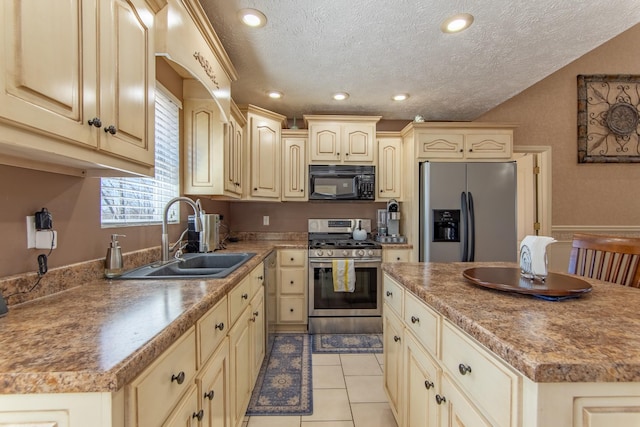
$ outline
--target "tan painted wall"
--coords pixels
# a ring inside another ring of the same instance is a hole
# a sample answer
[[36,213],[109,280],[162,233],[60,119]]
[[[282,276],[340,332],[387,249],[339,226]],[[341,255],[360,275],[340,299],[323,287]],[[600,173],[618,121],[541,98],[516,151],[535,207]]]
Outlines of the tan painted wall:
[[604,225],[633,226],[640,225],[640,164],[577,164],[577,74],[640,74],[640,23],[587,54],[480,117],[476,121],[499,121],[514,122],[520,124],[514,135],[515,145],[548,145],[552,147],[552,225],[557,226],[600,226]]

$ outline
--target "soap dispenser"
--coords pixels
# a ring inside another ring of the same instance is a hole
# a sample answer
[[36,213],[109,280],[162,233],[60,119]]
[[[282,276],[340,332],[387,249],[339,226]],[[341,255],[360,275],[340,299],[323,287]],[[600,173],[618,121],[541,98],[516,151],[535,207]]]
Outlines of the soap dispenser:
[[122,274],[123,270],[123,261],[121,248],[117,239],[119,237],[127,237],[124,235],[112,234],[109,248],[108,248],[105,260],[105,266],[104,273],[105,277],[110,278],[114,278],[118,277]]

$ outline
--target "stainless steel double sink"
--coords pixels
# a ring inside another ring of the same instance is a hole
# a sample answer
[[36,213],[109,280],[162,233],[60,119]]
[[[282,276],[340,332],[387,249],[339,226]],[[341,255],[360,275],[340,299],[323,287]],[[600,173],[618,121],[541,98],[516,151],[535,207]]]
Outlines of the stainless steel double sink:
[[257,254],[253,253],[217,253],[189,253],[184,255],[179,259],[174,259],[164,263],[158,262],[153,263],[137,268],[128,271],[122,274],[118,279],[190,279],[223,278],[227,276]]

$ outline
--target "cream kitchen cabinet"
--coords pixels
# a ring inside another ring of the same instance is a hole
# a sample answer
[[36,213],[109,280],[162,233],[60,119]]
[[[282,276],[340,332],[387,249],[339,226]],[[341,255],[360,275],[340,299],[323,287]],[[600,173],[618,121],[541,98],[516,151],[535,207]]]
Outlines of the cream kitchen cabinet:
[[377,161],[378,167],[376,175],[377,193],[377,198],[379,201],[393,199],[401,200],[402,194],[402,176],[401,172],[402,164],[402,139],[399,137],[385,137],[383,138],[378,138],[378,154]]
[[239,107],[247,119],[247,126],[245,132],[245,136],[248,158],[245,162],[249,165],[245,173],[245,179],[249,188],[245,191],[245,198],[252,199],[278,201],[281,197],[281,129],[286,121],[286,117],[252,105],[247,105]]
[[282,331],[302,331],[306,330],[307,324],[307,282],[308,278],[307,259],[307,251],[303,249],[284,249],[278,251],[277,288],[277,330]]
[[416,154],[418,159],[447,159],[462,160],[485,159],[507,159],[512,157],[513,135],[511,129],[454,129],[418,130],[416,134]]
[[309,129],[309,164],[339,164],[343,163],[358,164],[374,164],[376,157],[375,137],[376,133],[376,123],[380,120],[381,116],[317,116],[305,115],[304,119]]
[[204,418],[204,410],[198,410],[197,387],[192,385],[186,395],[178,404],[174,410],[164,423],[161,424],[162,427],[196,427],[200,425],[200,421]]
[[307,192],[308,176],[308,171],[306,153],[308,131],[294,130],[282,130],[282,146],[283,150],[282,157],[283,161],[282,176],[282,201],[306,201],[308,196]]
[[383,262],[409,262],[411,259],[411,249],[391,249],[385,246],[383,249],[382,254],[383,258]]
[[190,79],[183,82],[184,104],[184,162],[183,173],[184,179],[183,189],[186,194],[210,196],[217,198],[238,198],[242,197],[243,181],[243,127],[245,123],[244,118],[235,105],[231,104],[231,119],[226,123],[219,105],[211,98],[199,82]]
[[231,418],[230,407],[229,347],[228,338],[225,338],[218,348],[215,353],[199,373],[197,379],[199,404],[197,413],[202,412],[203,421],[201,425],[208,427],[228,427],[228,423]]
[[404,426],[402,418],[404,402],[402,398],[403,378],[402,380],[403,363],[404,329],[401,321],[386,302],[383,305],[383,346],[384,350],[383,359],[384,363],[383,384],[385,392],[388,396],[390,407],[398,426]]
[[134,173],[152,176],[154,163],[154,98],[155,84],[154,15],[144,0],[74,0],[63,4],[43,3],[31,1],[9,1],[0,10],[0,17],[4,30],[0,34],[0,56],[4,65],[0,77],[0,132],[4,135],[0,147],[0,162],[19,166],[82,175],[86,169],[96,169],[91,174],[102,175]]
[[440,406],[435,398],[441,391],[441,370],[436,361],[431,358],[411,333],[405,333],[405,340],[403,366],[404,370],[402,375],[403,383],[403,391],[405,398],[402,417],[405,427],[436,427],[440,418]]

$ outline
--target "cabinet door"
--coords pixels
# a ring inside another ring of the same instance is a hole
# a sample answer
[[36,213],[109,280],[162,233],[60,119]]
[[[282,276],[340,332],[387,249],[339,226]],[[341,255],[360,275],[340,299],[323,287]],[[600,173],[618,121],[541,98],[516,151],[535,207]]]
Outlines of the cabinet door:
[[359,163],[370,163],[374,161],[374,147],[375,125],[357,124],[345,124],[342,128],[342,159],[344,162]]
[[252,375],[251,389],[256,380],[266,352],[266,326],[264,312],[264,290],[260,289],[251,301],[251,311],[250,336],[252,346],[251,359],[251,377]]
[[439,407],[435,399],[435,395],[440,389],[440,379],[441,371],[437,364],[408,332],[405,336],[404,373],[404,388],[406,399],[404,407],[405,413],[404,418],[406,427],[436,427],[439,417]]
[[199,419],[203,418],[204,412],[198,409],[197,392],[196,386],[194,385],[183,399],[182,399],[168,418],[162,425],[162,427],[195,427],[200,426]]
[[298,138],[283,138],[283,156],[284,162],[283,166],[282,191],[282,200],[305,201],[307,198],[307,173],[306,152],[305,148],[306,144],[306,139]]
[[465,136],[465,154],[467,158],[510,158],[512,153],[512,135],[511,131],[505,131],[505,133],[471,133]]
[[0,13],[0,20],[3,28],[0,32],[0,62],[4,65],[0,71],[0,117],[85,145],[96,147],[98,130],[86,122],[98,114],[97,97],[96,55],[97,47],[95,24],[97,13],[95,1],[71,0],[55,4],[34,0],[4,0]]
[[451,159],[464,159],[464,133],[433,133],[421,131],[417,133],[417,158],[436,159],[442,158]]
[[383,312],[383,345],[384,373],[383,378],[385,391],[388,397],[392,412],[398,424],[403,425],[401,421],[402,410],[401,391],[402,369],[403,345],[403,328],[400,319],[385,305]]
[[310,163],[325,164],[334,164],[339,162],[341,155],[340,150],[341,132],[341,128],[339,124],[311,124],[309,130],[310,134],[309,147],[309,157]]
[[104,131],[100,131],[99,149],[148,165],[153,165],[155,157],[154,144],[155,48],[153,38],[153,15],[148,9],[144,0],[100,0],[100,44],[99,52],[100,114]]
[[398,199],[401,198],[401,179],[402,153],[401,155],[402,141],[400,138],[387,138],[378,140],[378,169],[376,178],[378,189],[377,199],[382,200],[394,198]]
[[241,198],[242,192],[242,156],[243,134],[243,129],[232,117],[228,124],[225,125],[224,150],[224,157],[225,161],[224,172],[224,187],[225,191],[237,196]]
[[253,382],[251,371],[251,338],[249,328],[251,311],[251,307],[247,307],[241,314],[239,319],[229,333],[230,355],[230,365],[231,407],[231,426],[235,427],[239,425],[243,418],[250,399]]
[[479,412],[468,399],[451,381],[447,374],[443,374],[441,382],[441,393],[437,394],[435,398],[437,403],[440,407],[441,412],[440,427],[456,426],[463,427],[484,427],[489,427],[493,425],[486,419]]
[[229,376],[229,349],[228,340],[225,340],[219,347],[213,357],[203,368],[198,378],[200,407],[203,411],[203,419],[201,423],[201,427],[228,427],[228,421],[230,418],[230,402],[229,393],[230,389]]
[[280,294],[284,295],[287,294],[304,294],[307,281],[306,273],[306,269],[302,267],[303,268],[283,268],[280,273]]
[[280,124],[273,120],[267,120],[252,116],[249,119],[251,131],[250,139],[251,159],[251,168],[250,172],[251,178],[251,196],[259,198],[280,199],[280,161],[281,157],[280,144]]
[[287,323],[306,324],[307,322],[306,309],[306,301],[304,297],[285,296],[279,299],[279,312],[278,321],[281,323]]

